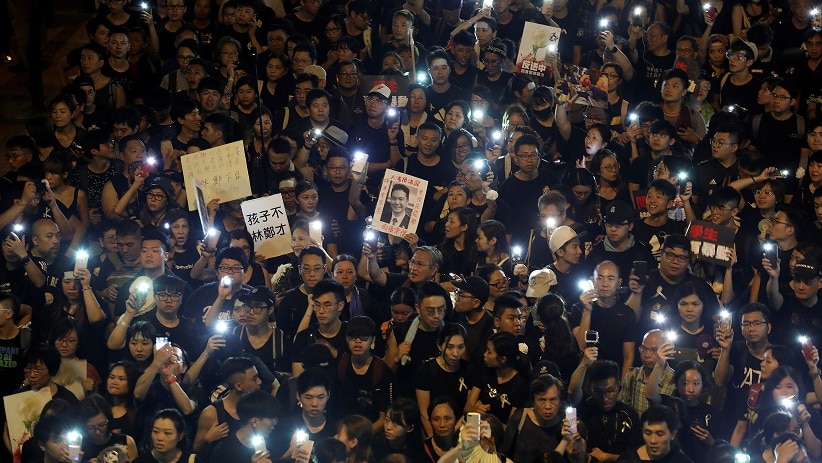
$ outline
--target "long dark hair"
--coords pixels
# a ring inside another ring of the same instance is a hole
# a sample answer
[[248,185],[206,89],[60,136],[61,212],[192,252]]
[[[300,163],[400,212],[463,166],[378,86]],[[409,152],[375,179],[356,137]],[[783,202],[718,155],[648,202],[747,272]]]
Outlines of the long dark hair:
[[563,357],[574,353],[578,353],[578,345],[564,316],[566,303],[563,298],[557,294],[549,293],[540,298],[536,304],[536,309],[539,319],[543,324],[545,330],[544,337],[545,341],[544,358],[550,358],[553,356],[558,357]]
[[479,260],[475,242],[477,236],[478,222],[475,211],[468,207],[460,207],[449,212],[449,215],[455,214],[460,223],[467,226],[464,236],[463,242],[464,250],[463,254],[459,259],[465,262],[457,262],[458,258],[458,253],[454,243],[454,239],[445,238],[443,242],[438,246],[443,255],[444,261],[450,263],[453,268],[474,268]]

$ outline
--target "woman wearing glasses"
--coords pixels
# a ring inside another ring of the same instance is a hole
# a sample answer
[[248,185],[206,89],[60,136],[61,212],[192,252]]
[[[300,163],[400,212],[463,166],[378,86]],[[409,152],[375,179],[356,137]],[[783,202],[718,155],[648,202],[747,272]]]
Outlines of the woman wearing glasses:
[[602,207],[606,210],[609,203],[615,200],[621,200],[631,205],[631,196],[629,191],[627,182],[625,182],[620,174],[620,164],[615,153],[608,149],[600,149],[592,158],[589,165],[589,169],[594,175],[599,185],[599,194],[602,199]]
[[[56,383],[66,387],[81,399],[87,394],[94,391],[101,380],[96,368],[78,357],[78,353],[81,341],[78,321],[71,318],[64,318],[58,322],[52,331],[50,341],[60,353],[61,361],[60,369],[53,379]],[[84,338],[87,343],[90,338]],[[85,362],[85,368],[82,367]]]
[[135,461],[138,455],[136,443],[132,437],[126,434],[117,434],[112,432],[109,426],[113,419],[111,405],[100,395],[94,394],[87,397],[80,402],[79,409],[81,427],[81,433],[83,434],[82,451],[84,455],[95,456],[107,447],[114,445],[122,446],[127,449],[129,462]]

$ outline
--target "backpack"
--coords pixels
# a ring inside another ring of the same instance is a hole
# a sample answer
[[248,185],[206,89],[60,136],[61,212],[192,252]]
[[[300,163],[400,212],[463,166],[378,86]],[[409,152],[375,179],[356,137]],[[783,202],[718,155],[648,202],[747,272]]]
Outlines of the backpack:
[[[758,114],[754,116],[752,122],[753,138],[755,141],[758,137],[759,130],[762,120],[763,114]],[[797,134],[801,135],[805,133],[805,124],[804,117],[800,115],[796,115]]]

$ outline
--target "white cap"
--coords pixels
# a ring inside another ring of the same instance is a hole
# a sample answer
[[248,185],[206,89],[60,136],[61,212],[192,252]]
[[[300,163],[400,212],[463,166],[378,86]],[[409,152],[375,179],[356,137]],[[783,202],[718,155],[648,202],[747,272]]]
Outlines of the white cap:
[[577,233],[569,226],[560,226],[554,230],[549,239],[549,247],[552,253],[555,253],[566,244],[577,237]]
[[526,297],[541,297],[548,293],[551,287],[557,284],[557,277],[548,267],[533,271],[529,276],[528,283],[528,287],[526,291]]

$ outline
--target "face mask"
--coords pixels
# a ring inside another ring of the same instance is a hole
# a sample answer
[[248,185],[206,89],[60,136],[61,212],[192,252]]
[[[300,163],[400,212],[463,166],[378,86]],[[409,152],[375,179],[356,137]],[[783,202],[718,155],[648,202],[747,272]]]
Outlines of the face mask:
[[538,118],[541,119],[546,119],[550,117],[553,113],[553,106],[549,106],[545,108],[540,110],[533,110],[534,115]]

